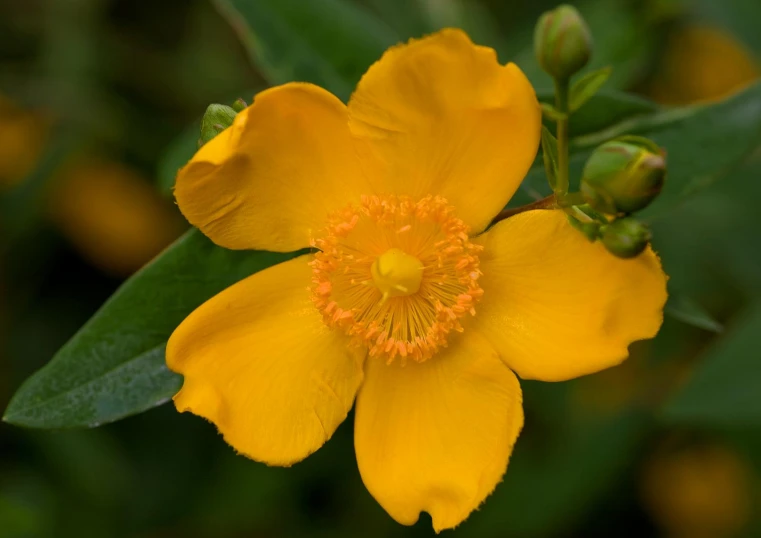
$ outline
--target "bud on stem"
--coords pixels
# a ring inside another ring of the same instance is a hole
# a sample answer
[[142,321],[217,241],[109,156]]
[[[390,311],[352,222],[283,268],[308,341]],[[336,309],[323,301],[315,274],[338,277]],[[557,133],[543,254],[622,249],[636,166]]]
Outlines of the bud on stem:
[[595,150],[585,165],[581,183],[581,191],[587,203],[598,211],[608,214],[630,213],[643,209],[652,202],[662,189],[666,172],[666,162],[663,154],[651,141],[637,137],[625,137],[619,140],[613,140],[602,145]]
[[536,58],[542,69],[558,80],[566,81],[585,66],[590,59],[592,46],[592,37],[587,25],[577,10],[569,5],[561,5],[555,9],[544,13],[540,18],[535,29],[534,44]]
[[606,249],[615,256],[626,259],[635,257],[645,250],[651,238],[651,234],[648,228],[643,224],[637,220],[631,217],[626,217],[615,221],[600,228],[601,236],[601,240]]
[[218,104],[211,104],[207,109],[201,121],[201,136],[199,142],[199,146],[208,142],[232,124],[237,114],[235,110],[229,106]]
[[234,101],[231,108],[237,113],[242,112],[248,105],[245,100],[241,99],[243,98],[239,98],[235,101]]

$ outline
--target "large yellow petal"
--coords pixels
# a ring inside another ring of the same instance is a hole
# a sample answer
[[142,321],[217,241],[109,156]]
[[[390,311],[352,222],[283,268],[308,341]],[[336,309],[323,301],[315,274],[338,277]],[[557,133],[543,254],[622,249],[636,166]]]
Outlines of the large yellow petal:
[[667,297],[666,278],[657,257],[650,248],[635,259],[623,260],[608,253],[600,243],[591,243],[569,224],[564,213],[558,210],[537,210],[523,213],[500,222],[477,240],[485,247],[481,255],[483,297],[467,330],[474,328],[486,336],[508,366],[523,378],[550,381],[564,380],[595,372],[618,364],[628,356],[628,345],[634,341],[654,337],[662,324],[662,311]]
[[215,296],[192,313],[173,333],[167,347],[167,363],[170,369],[184,375],[184,385],[174,399],[178,411],[190,411],[213,422],[230,445],[247,457],[273,465],[289,465],[306,457],[326,442],[348,413],[362,378],[363,352],[348,349],[345,336],[327,328],[310,300],[307,289],[311,274],[308,262],[311,256],[302,256],[253,275]]
[[460,217],[477,232],[485,228],[496,213],[502,209],[518,187],[535,158],[540,138],[541,114],[534,90],[520,69],[514,64],[500,65],[493,49],[474,45],[461,30],[447,29],[431,36],[389,49],[364,75],[349,103],[351,133],[357,138],[363,166],[374,174],[381,174],[376,190],[416,197],[432,194],[443,196],[456,206]]
[[366,363],[366,379],[357,397],[355,424],[355,446],[360,473],[369,491],[394,519],[405,525],[415,524],[421,511],[430,512],[436,532],[459,525],[489,495],[504,474],[512,449],[523,423],[520,386],[514,374],[501,362],[492,348],[478,334],[472,333],[456,338],[447,350],[422,363],[409,361],[404,367],[397,361],[387,366],[386,361],[369,358]]
[[340,100],[325,90],[311,84],[292,83],[267,90],[257,95],[253,104],[239,114],[231,126],[201,148],[186,167],[179,171],[175,187],[175,196],[182,212],[188,220],[219,245],[233,249],[262,249],[274,251],[292,251],[309,245],[314,232],[325,226],[327,214],[370,192],[361,172],[349,133],[347,109]]

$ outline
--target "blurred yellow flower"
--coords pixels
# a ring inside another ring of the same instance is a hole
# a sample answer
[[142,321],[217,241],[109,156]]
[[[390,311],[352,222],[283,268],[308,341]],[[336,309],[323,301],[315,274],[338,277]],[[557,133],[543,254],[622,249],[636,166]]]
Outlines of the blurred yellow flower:
[[38,114],[22,109],[6,98],[0,96],[0,190],[14,186],[32,172],[41,154],[47,138],[49,126],[47,120]]
[[750,518],[752,503],[751,486],[748,479],[753,475],[752,471],[736,453],[721,445],[698,445],[677,449],[666,446],[657,451],[644,469],[641,492],[644,504],[657,524],[665,531],[668,538],[727,538],[738,535]]
[[719,100],[734,92],[743,88],[758,78],[761,73],[758,63],[749,51],[731,35],[718,28],[700,25],[685,26],[670,36],[658,75],[649,94],[654,100],[667,104],[681,105],[698,102]]
[[55,180],[54,188],[50,198],[50,215],[62,232],[84,257],[101,269],[116,276],[127,276],[145,264],[182,233],[183,224],[171,207],[144,178],[120,163],[97,159],[80,159],[65,166]]
[[347,106],[314,84],[291,83],[260,93],[252,106],[240,113],[231,127],[202,147],[178,176],[174,193],[184,215],[216,243],[227,248],[291,251],[312,245],[316,251],[257,273],[222,292],[192,313],[171,336],[167,350],[168,367],[184,375],[184,387],[175,397],[176,407],[210,419],[237,452],[272,465],[291,465],[318,449],[344,420],[356,397],[355,446],[360,473],[371,494],[401,524],[415,524],[421,511],[430,512],[436,531],[459,525],[500,482],[523,422],[520,387],[514,372],[526,379],[563,380],[600,370],[624,361],[630,342],[654,336],[661,325],[666,279],[651,249],[631,261],[618,259],[571,227],[562,211],[531,210],[486,228],[514,193],[534,160],[539,142],[542,115],[532,86],[515,64],[499,65],[494,50],[474,45],[463,32],[449,29],[390,49],[363,77]]

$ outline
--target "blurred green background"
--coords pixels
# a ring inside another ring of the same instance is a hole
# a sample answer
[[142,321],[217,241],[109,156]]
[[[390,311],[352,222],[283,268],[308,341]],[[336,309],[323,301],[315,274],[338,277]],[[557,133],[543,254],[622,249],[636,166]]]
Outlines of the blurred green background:
[[[4,0],[0,6],[0,404],[2,410],[23,381],[47,362],[127,278],[183,232],[187,226],[170,199],[174,173],[194,151],[200,117],[208,103],[247,99],[269,85],[295,79],[320,82],[345,100],[361,74],[386,46],[448,26],[464,27],[476,43],[494,46],[502,61],[515,60],[541,92],[551,86],[532,59],[531,38],[536,17],[556,3],[482,0]],[[482,508],[451,534],[466,537],[627,537],[712,538],[761,536],[761,181],[761,146],[720,173],[708,187],[652,220],[656,246],[671,277],[669,315],[658,338],[634,345],[628,362],[600,374],[561,384],[523,383],[527,422],[504,480]],[[431,536],[428,516],[409,529],[393,522],[363,488],[353,455],[351,416],[324,448],[292,469],[269,468],[235,455],[209,423],[166,406],[92,430],[42,431],[0,424],[0,537],[170,537]],[[612,65],[615,71],[606,91],[630,91],[665,107],[716,102],[752,83],[761,72],[761,3],[757,0],[584,0],[575,4],[589,22],[596,40],[594,67]],[[694,149],[699,171],[701,148]]]

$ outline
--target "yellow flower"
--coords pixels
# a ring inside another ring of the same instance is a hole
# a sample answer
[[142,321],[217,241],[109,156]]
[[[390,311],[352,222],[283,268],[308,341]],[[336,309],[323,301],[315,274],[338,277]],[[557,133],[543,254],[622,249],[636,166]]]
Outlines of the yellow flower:
[[758,63],[750,51],[732,36],[719,28],[700,25],[688,25],[675,32],[670,38],[659,69],[659,73],[649,93],[654,100],[667,104],[679,105],[720,100],[732,93],[740,90],[758,78],[761,73]]
[[311,245],[319,250],[265,270],[227,289],[194,311],[171,336],[167,350],[168,367],[184,375],[184,387],[175,397],[176,408],[208,418],[240,454],[273,465],[291,465],[318,449],[343,421],[355,400],[355,445],[360,474],[371,493],[398,523],[414,524],[422,510],[431,514],[436,531],[459,525],[501,481],[523,421],[520,387],[514,372],[526,379],[564,380],[621,363],[631,342],[657,334],[666,296],[664,275],[652,250],[633,260],[619,260],[572,228],[561,211],[540,210],[523,213],[485,229],[514,193],[536,156],[542,115],[532,86],[515,64],[499,65],[493,49],[475,46],[461,30],[446,30],[391,49],[364,75],[347,107],[324,89],[296,82],[259,93],[253,105],[238,115],[233,126],[205,145],[178,175],[175,194],[183,214],[216,243],[227,248],[290,251]]
[[0,191],[14,186],[23,180],[28,174],[32,172],[39,159],[47,139],[49,126],[47,120],[40,115],[20,108],[12,102],[0,95]]
[[723,445],[713,444],[677,447],[664,443],[649,460],[643,470],[641,493],[643,504],[655,521],[669,538],[727,538],[739,535],[750,519],[753,510],[751,477],[754,473],[738,454]]
[[48,210],[51,217],[61,231],[79,252],[93,264],[107,273],[122,277],[127,276],[141,267],[181,234],[183,230],[182,220],[169,203],[161,198],[146,180],[136,172],[120,163],[97,158],[80,158],[64,167],[57,175]]

